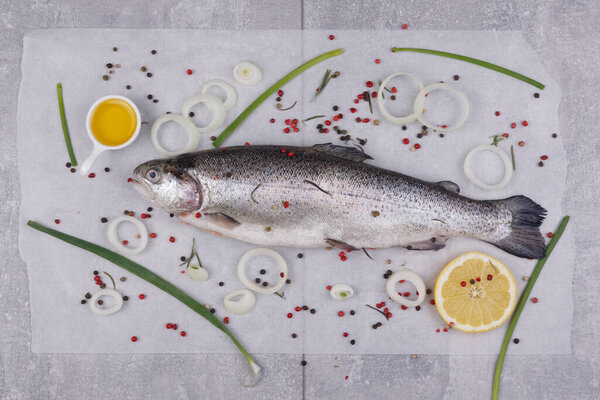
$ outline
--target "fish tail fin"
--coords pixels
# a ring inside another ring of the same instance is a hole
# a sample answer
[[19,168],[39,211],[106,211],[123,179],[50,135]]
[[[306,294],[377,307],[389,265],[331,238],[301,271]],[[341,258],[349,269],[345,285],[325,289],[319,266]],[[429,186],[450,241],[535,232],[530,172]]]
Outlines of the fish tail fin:
[[539,228],[545,218],[547,211],[541,206],[525,196],[520,195],[497,201],[508,208],[512,214],[511,234],[503,239],[492,244],[514,255],[525,258],[540,259],[545,256],[546,246],[545,242]]

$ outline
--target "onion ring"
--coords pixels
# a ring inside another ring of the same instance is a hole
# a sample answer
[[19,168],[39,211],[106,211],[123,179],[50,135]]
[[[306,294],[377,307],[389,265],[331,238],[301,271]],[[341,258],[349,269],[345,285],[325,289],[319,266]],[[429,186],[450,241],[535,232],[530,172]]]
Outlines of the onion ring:
[[[417,116],[417,119],[424,125],[435,130],[445,132],[454,130],[462,126],[468,117],[469,109],[469,104],[464,93],[454,88],[450,85],[445,83],[435,83],[422,88],[415,99],[414,107],[414,111]],[[457,94],[463,103],[463,113],[459,122],[453,126],[443,128],[432,124],[423,118],[423,112],[425,100],[425,95],[434,90],[439,90],[446,90]]]
[[256,303],[256,298],[253,292],[247,289],[241,289],[234,291],[225,296],[224,301],[224,305],[227,310],[234,314],[241,315],[247,313],[253,309]]
[[[281,255],[273,250],[265,248],[255,248],[248,251],[243,255],[238,264],[238,275],[241,282],[248,288],[262,294],[272,294],[279,290],[284,285],[287,278],[288,271],[286,262]],[[273,286],[264,287],[257,284],[247,278],[245,268],[247,263],[254,258],[261,255],[269,257],[277,263],[280,269],[280,279],[278,283]]]
[[[107,230],[107,234],[109,242],[119,253],[130,256],[138,254],[146,248],[148,241],[148,233],[144,224],[139,220],[130,216],[122,216],[110,222]],[[120,223],[125,221],[133,223],[138,229],[141,239],[141,243],[136,248],[129,248],[122,244],[118,237],[117,228]]]
[[[402,270],[394,273],[387,279],[386,290],[391,299],[396,302],[407,307],[415,307],[419,305],[424,301],[426,293],[426,287],[424,282],[420,276],[409,270]],[[395,284],[400,280],[405,280],[411,282],[415,286],[418,293],[418,298],[415,300],[409,300],[406,298],[399,295],[395,289]]]
[[256,65],[252,63],[247,61],[243,61],[238,64],[234,67],[233,74],[236,81],[243,85],[248,86],[253,86],[259,83],[262,79],[262,73],[260,69]]
[[[506,153],[496,146],[485,144],[477,146],[470,151],[465,158],[464,165],[464,171],[469,180],[475,185],[487,190],[498,190],[504,188],[510,181],[513,173],[511,160]],[[482,151],[491,151],[497,154],[503,162],[504,166],[504,177],[499,183],[492,185],[485,183],[474,175],[471,169],[471,162],[474,155]]]
[[[102,315],[109,315],[115,313],[120,310],[123,304],[123,299],[121,294],[114,289],[101,289],[95,292],[89,300],[90,308],[95,314]],[[116,304],[109,308],[104,309],[98,307],[97,302],[98,298],[102,296],[108,296],[113,298],[116,300]]]
[[202,94],[194,96],[186,100],[183,106],[182,114],[185,116],[189,115],[189,112],[192,107],[200,103],[204,103],[207,108],[213,111],[213,117],[210,123],[204,127],[196,127],[198,133],[208,133],[218,128],[223,122],[225,118],[225,108],[223,102],[217,97],[209,93],[202,93]]
[[203,94],[207,92],[210,87],[215,86],[222,88],[226,93],[226,98],[223,102],[224,107],[226,112],[227,111],[233,108],[237,102],[237,93],[233,87],[228,83],[222,80],[218,79],[214,79],[207,82],[203,85],[201,92]]
[[418,116],[422,113],[422,107],[420,110],[415,108],[413,114],[403,117],[398,117],[394,116],[388,112],[383,103],[383,91],[388,81],[397,76],[404,75],[409,77],[414,80],[418,84],[421,91],[423,90],[423,86],[420,80],[415,76],[409,73],[403,72],[398,72],[390,75],[382,82],[379,88],[377,95],[377,101],[378,107],[382,115],[389,121],[393,123],[398,125],[407,124],[417,120]]
[[342,300],[347,299],[353,296],[354,295],[354,291],[352,287],[346,284],[341,283],[337,283],[331,287],[330,293],[331,297],[336,300]]
[[[183,115],[175,114],[166,114],[159,117],[155,120],[151,129],[151,140],[154,148],[160,153],[167,157],[175,156],[181,154],[193,151],[195,150],[199,142],[198,130],[192,121]],[[160,145],[158,138],[158,130],[166,121],[172,121],[183,127],[188,134],[188,141],[184,148],[174,151],[169,151]]]

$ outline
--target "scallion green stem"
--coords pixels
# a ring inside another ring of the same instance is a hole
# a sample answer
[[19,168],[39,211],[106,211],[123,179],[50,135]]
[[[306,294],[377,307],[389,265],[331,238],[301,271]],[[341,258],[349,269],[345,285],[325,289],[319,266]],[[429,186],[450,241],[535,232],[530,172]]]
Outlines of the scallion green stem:
[[565,215],[547,247],[545,257],[539,260],[534,269],[522,294],[515,311],[512,317],[503,341],[501,349],[496,366],[494,377],[492,395],[492,400],[497,400],[498,396],[502,369],[506,352],[510,342],[521,313],[529,299],[529,296],[542,269],[564,231],[569,221],[570,217]]
[[41,225],[30,220],[27,225],[39,231],[43,232],[63,241],[93,253],[117,265],[152,284],[174,297],[203,317],[216,327],[227,335],[243,355],[249,364],[256,376],[258,375],[260,368],[254,361],[250,355],[223,323],[204,306],[195,300],[183,291],[158,275],[133,261],[123,256],[101,246],[55,230]]
[[62,91],[62,84],[58,82],[57,87],[57,93],[59,109],[64,137],[70,160],[73,167],[77,166],[77,161],[75,157],[73,149],[67,124],[64,106]]
[[399,48],[393,47],[392,52],[400,52],[404,51],[424,53],[456,59],[474,64],[499,72],[532,85],[542,90],[545,88],[545,85],[535,80],[516,72],[492,63],[470,57],[448,52],[418,48]]
[[312,59],[290,72],[270,87],[250,104],[230,125],[226,127],[222,133],[217,137],[213,143],[213,147],[219,147],[228,136],[265,100],[271,95],[301,73],[315,65],[329,58],[343,54],[343,49],[338,49],[320,55]]

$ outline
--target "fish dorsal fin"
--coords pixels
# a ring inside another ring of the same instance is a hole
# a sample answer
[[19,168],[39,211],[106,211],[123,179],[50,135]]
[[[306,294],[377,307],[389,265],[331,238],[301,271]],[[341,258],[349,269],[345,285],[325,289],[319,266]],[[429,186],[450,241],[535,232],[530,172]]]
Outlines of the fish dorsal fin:
[[349,147],[334,145],[331,143],[326,143],[322,144],[317,144],[311,147],[315,150],[335,157],[342,158],[346,159],[351,161],[362,162],[368,159],[372,159],[374,158],[355,147]]
[[443,188],[448,191],[458,194],[460,193],[460,188],[456,183],[449,181],[441,181],[436,183],[439,186]]

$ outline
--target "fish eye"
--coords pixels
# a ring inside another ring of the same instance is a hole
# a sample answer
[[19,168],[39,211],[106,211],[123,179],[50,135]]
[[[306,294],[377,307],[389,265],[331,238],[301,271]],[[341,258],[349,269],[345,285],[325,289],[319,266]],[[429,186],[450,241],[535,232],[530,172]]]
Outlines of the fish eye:
[[151,182],[152,183],[157,183],[160,179],[161,173],[160,175],[160,170],[156,167],[152,167],[147,170],[147,171],[145,175],[147,180]]

